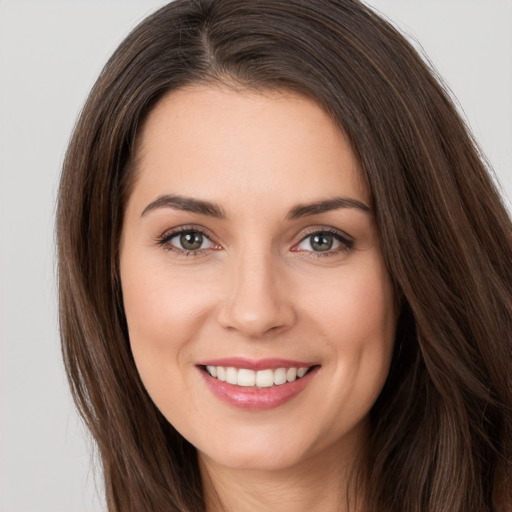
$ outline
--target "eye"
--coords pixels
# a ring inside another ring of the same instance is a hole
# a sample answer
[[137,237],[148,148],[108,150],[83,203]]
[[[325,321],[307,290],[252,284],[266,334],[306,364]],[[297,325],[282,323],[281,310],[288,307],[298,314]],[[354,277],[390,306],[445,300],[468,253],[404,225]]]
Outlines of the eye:
[[169,243],[182,249],[190,251],[195,251],[200,249],[204,249],[203,244],[204,243],[208,244],[209,240],[202,233],[195,231],[191,231],[187,232],[183,232],[173,237],[169,241]]
[[344,236],[336,231],[321,230],[311,233],[302,239],[292,250],[297,251],[307,251],[319,253],[328,253],[339,252],[350,249],[354,246],[354,242],[349,238]]
[[200,252],[205,250],[218,248],[218,245],[213,242],[206,234],[196,229],[178,229],[164,234],[158,241],[159,244],[163,246],[168,250],[186,253],[191,253]]

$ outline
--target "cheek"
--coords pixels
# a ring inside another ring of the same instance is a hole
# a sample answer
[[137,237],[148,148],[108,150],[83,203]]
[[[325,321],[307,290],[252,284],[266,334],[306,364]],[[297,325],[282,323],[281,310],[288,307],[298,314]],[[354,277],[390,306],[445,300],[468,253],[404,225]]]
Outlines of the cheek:
[[368,273],[363,278],[347,284],[347,293],[340,301],[340,306],[344,312],[343,317],[348,339],[361,339],[366,341],[363,345],[375,345],[376,349],[380,348],[384,349],[388,348],[394,338],[395,320],[394,301],[391,286],[385,273],[377,270],[373,273]]
[[342,269],[336,277],[328,276],[323,282],[317,281],[315,286],[310,286],[308,290],[316,290],[303,305],[305,314],[314,315],[317,325],[322,326],[322,330],[330,345],[337,350],[357,350],[373,345],[377,348],[391,345],[394,337],[396,314],[391,283],[383,263],[372,261],[346,272]]
[[168,265],[159,261],[148,261],[147,254],[144,260],[131,253],[121,260],[121,277],[125,312],[127,320],[131,348],[137,368],[150,394],[163,382],[162,376],[169,378],[177,374],[176,368],[184,369],[191,361],[191,351],[202,325],[209,314],[213,300],[208,282],[204,282],[204,276],[192,275],[188,272],[171,272]]
[[350,413],[346,416],[356,420],[366,414],[378,396],[387,377],[394,344],[396,321],[396,311],[391,282],[383,264],[373,261],[371,265],[366,265],[357,271],[340,273],[335,282],[331,281],[325,283],[324,293],[316,293],[305,306],[305,310],[309,311],[327,355],[326,359],[332,372],[334,386],[325,392],[329,398],[326,402],[334,415]]
[[190,398],[190,391],[184,378],[194,370],[193,353],[204,318],[208,316],[210,298],[198,289],[197,280],[187,280],[177,275],[170,275],[169,269],[159,264],[151,265],[147,261],[142,265],[137,265],[125,259],[121,274],[125,312],[127,320],[131,349],[138,372],[143,384],[156,406],[167,418],[170,423],[186,432],[190,430],[189,419],[198,417],[195,401]]
[[365,418],[380,393],[388,375],[395,337],[396,311],[391,283],[383,264],[371,264],[352,272],[340,272],[335,281],[325,281],[322,294],[318,290],[304,306],[305,311],[309,311],[311,323],[317,330],[319,341],[322,345],[326,359],[325,372],[329,377],[329,385],[325,387],[321,401],[317,401],[316,406],[317,414],[330,419],[319,426],[323,438],[332,440],[349,431]]

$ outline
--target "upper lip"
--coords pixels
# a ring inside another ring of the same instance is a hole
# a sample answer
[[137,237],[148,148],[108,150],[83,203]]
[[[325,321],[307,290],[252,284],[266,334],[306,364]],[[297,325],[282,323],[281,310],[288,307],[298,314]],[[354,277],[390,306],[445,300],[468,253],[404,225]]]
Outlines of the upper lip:
[[318,363],[277,358],[251,359],[240,357],[230,357],[228,358],[212,359],[201,361],[196,364],[199,366],[215,366],[240,368],[254,370],[254,371],[266,369],[291,368],[311,367]]

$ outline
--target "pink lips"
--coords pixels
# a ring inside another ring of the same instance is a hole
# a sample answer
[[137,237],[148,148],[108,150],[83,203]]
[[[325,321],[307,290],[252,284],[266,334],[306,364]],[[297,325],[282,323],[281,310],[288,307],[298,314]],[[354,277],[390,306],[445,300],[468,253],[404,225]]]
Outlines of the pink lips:
[[[230,405],[239,408],[249,410],[265,410],[275,408],[289,401],[301,392],[311,381],[320,369],[315,363],[280,359],[271,359],[251,360],[243,358],[225,358],[215,360],[201,361],[198,366],[205,382],[214,395]],[[250,369],[255,371],[265,369],[313,367],[304,377],[281,385],[264,388],[244,387],[221,381],[209,375],[202,367],[207,365]]]

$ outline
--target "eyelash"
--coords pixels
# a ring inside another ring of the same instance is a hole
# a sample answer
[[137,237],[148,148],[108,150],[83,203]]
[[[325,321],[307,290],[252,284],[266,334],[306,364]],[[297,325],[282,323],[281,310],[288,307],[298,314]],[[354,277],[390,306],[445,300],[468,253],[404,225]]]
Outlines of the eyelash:
[[330,257],[348,252],[354,248],[355,244],[354,239],[347,234],[339,230],[332,228],[313,228],[301,238],[299,242],[295,244],[292,250],[312,236],[317,235],[332,236],[336,241],[340,243],[339,247],[335,249],[329,249],[325,251],[293,251],[296,252],[303,252],[307,253],[307,256],[317,259],[319,258]]
[[[203,255],[211,250],[219,250],[220,246],[211,235],[207,234],[204,228],[200,228],[191,226],[183,226],[174,229],[163,234],[156,240],[157,244],[165,250],[184,257],[195,257]],[[305,234],[291,249],[294,252],[302,252],[307,253],[308,257],[319,258],[327,257],[350,251],[354,248],[355,242],[350,236],[343,232],[332,228],[314,228]],[[212,243],[216,247],[194,250],[188,250],[179,248],[170,243],[173,238],[186,233],[197,233]],[[325,251],[303,251],[294,249],[313,235],[323,235],[332,236],[336,241],[340,243],[340,247],[333,250],[329,249]]]
[[171,240],[177,236],[188,233],[197,233],[216,246],[220,246],[214,241],[212,236],[207,234],[204,228],[200,228],[191,226],[182,226],[169,231],[168,231],[161,235],[157,240],[157,244],[167,251],[172,252],[179,256],[190,257],[195,257],[203,255],[212,248],[193,250],[188,250],[179,248],[170,243]]

